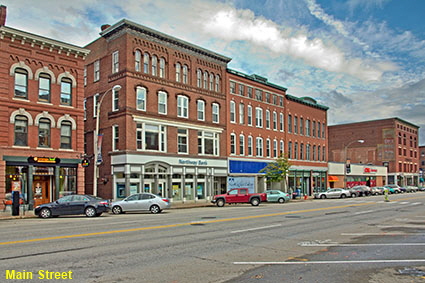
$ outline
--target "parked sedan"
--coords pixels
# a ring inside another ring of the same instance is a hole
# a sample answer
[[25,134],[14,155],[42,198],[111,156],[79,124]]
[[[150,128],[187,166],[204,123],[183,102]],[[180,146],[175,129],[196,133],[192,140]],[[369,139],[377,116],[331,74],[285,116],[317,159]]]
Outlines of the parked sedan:
[[367,196],[371,194],[371,188],[367,186],[361,185],[357,185],[359,186],[355,186],[350,189],[356,191],[357,191],[359,197],[360,196]]
[[100,216],[103,212],[107,212],[109,208],[109,201],[102,198],[90,195],[76,195],[68,195],[61,198],[53,202],[48,203],[37,206],[34,210],[34,214],[42,218],[57,217],[61,215],[75,215],[84,214],[88,217]]
[[384,187],[371,187],[371,194],[376,195],[380,195],[384,194]]
[[163,210],[170,208],[171,204],[168,198],[164,198],[154,194],[148,193],[137,193],[132,195],[131,195],[124,199],[119,201],[116,201],[111,204],[112,212],[115,214],[119,214],[127,212],[142,211],[149,211],[154,214],[159,213]]
[[418,187],[414,186],[407,186],[406,188],[406,192],[417,192],[418,191]]
[[327,198],[344,198],[351,195],[350,191],[345,189],[339,188],[333,188],[335,189],[330,189],[324,192],[318,192],[314,194],[314,198],[326,199]]
[[400,186],[399,186],[395,184],[389,184],[391,185],[387,185],[383,187],[388,188],[390,193],[392,194],[396,193],[400,193],[402,192]]
[[267,202],[273,202],[284,203],[290,200],[290,195],[287,193],[283,192],[279,190],[268,190],[264,192],[267,194]]

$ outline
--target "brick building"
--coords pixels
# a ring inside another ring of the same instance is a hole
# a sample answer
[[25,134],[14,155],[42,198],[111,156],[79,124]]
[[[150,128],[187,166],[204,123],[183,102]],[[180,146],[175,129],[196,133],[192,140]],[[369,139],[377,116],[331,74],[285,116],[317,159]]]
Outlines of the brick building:
[[[97,180],[97,191],[100,196],[114,199],[121,198],[135,192],[150,192],[159,194],[177,201],[206,200],[226,186],[227,167],[226,142],[226,86],[225,82],[227,64],[231,59],[200,47],[127,20],[122,20],[111,26],[103,26],[99,38],[85,47],[91,50],[86,62],[86,82],[85,93],[86,121],[85,125],[86,151],[91,156],[95,148],[94,135],[96,127],[97,107],[100,107],[100,125],[99,132],[102,138],[101,150],[103,163],[99,164],[97,174],[93,162],[86,172],[87,192],[92,191]],[[122,88],[118,91],[113,89],[118,84]]]
[[6,6],[0,6],[0,161],[0,200],[10,197],[11,191],[20,191],[26,202],[30,205],[49,202],[65,194],[84,192],[84,169],[79,165],[84,151],[83,145],[84,137],[83,80],[84,60],[89,50],[6,26]]
[[[418,184],[419,168],[418,126],[398,118],[390,118],[386,119],[329,126],[329,161],[344,162],[346,158],[352,163],[357,163],[379,165],[388,167],[388,184],[397,184],[402,186]],[[347,185],[350,182],[357,182],[358,177],[347,174]],[[359,140],[364,142],[360,144]]]
[[326,152],[327,142],[326,136],[327,128],[327,107],[320,105],[314,100],[310,98],[298,98],[286,93],[287,89],[281,86],[268,82],[267,78],[256,75],[247,75],[229,68],[227,72],[229,85],[227,100],[228,114],[227,125],[228,135],[227,139],[229,158],[229,179],[237,185],[243,184],[255,191],[262,191],[266,188],[283,189],[283,184],[266,184],[264,174],[259,172],[270,162],[274,162],[281,153],[287,153],[292,165],[289,174],[289,186],[286,190],[300,189],[304,194],[311,195],[314,189],[326,189],[327,156]]
[[419,180],[419,185],[423,187],[424,186],[425,186],[425,150],[425,146],[419,146],[419,155],[420,153],[419,160],[419,175],[420,173]]

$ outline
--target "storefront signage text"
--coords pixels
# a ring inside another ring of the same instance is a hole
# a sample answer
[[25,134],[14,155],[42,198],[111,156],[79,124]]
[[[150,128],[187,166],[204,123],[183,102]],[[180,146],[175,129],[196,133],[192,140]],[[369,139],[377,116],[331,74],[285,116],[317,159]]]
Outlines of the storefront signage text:
[[364,168],[364,173],[377,173],[378,170],[377,169],[367,168],[368,167]]
[[197,160],[199,161],[193,160],[189,160],[179,159],[179,164],[186,165],[191,165],[195,166],[197,165],[201,165],[205,166],[208,165],[208,162],[204,160],[205,161],[201,160]]
[[60,158],[42,157],[29,157],[28,160],[29,163],[42,163],[55,164],[60,163]]

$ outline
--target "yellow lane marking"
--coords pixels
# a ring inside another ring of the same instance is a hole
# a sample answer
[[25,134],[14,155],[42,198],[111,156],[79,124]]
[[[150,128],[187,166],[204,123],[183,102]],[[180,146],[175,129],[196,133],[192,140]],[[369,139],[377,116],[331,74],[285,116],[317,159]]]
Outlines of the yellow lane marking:
[[[32,239],[12,241],[4,242],[0,242],[0,245],[8,245],[22,243],[38,242],[43,241],[74,238],[81,237],[87,237],[103,235],[112,234],[132,232],[150,230],[170,228],[186,226],[189,226],[193,224],[193,221],[188,223],[184,223],[164,225],[138,228],[127,229],[108,231],[88,233],[71,235],[58,236]],[[203,221],[195,222],[198,224],[205,224],[235,221],[269,217],[287,215],[291,214],[312,212],[330,210],[351,207],[363,206],[368,205],[376,204],[376,202],[369,202],[365,203],[354,204],[335,206],[323,208],[308,209],[302,210],[285,212],[266,214],[240,217]]]

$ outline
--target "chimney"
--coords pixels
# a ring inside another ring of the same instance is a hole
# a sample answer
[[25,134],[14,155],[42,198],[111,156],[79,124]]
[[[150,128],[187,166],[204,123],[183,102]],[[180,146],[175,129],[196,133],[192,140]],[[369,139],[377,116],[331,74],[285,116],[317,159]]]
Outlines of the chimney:
[[105,24],[101,26],[101,31],[103,31],[110,27],[112,25],[106,24]]
[[7,10],[6,6],[2,5],[0,7],[0,26],[4,26],[6,22],[6,10]]

